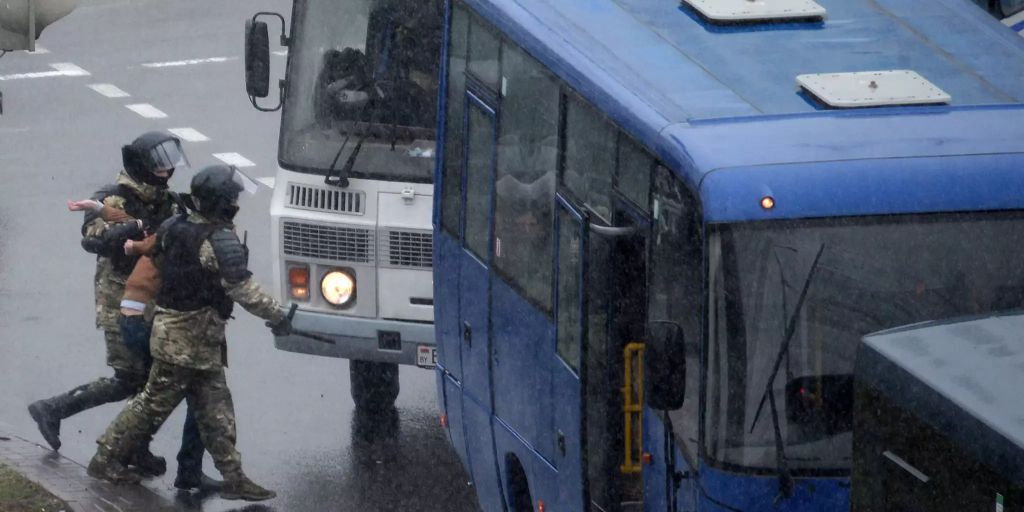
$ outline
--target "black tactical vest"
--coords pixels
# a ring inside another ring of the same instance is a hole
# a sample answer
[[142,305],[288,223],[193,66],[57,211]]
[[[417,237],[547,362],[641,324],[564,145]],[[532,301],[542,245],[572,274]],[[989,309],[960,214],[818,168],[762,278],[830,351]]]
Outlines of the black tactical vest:
[[[158,227],[173,214],[175,205],[170,193],[162,193],[161,200],[154,204],[149,204],[142,200],[132,188],[122,184],[116,184],[101,188],[93,198],[102,202],[108,197],[115,196],[123,198],[125,202],[125,212],[133,218],[141,220],[145,226]],[[122,250],[115,250],[110,257],[114,271],[123,276],[128,276],[134,268],[140,257],[136,255],[125,255]],[[86,225],[95,217],[96,213],[91,216],[86,216]]]
[[180,215],[161,228],[160,241],[161,250],[160,267],[162,283],[156,298],[156,304],[162,307],[180,311],[194,311],[208,306],[216,309],[222,318],[226,319],[230,317],[233,307],[233,302],[225,293],[219,273],[203,268],[199,256],[201,246],[218,227],[214,224],[202,224],[189,222],[185,215]]

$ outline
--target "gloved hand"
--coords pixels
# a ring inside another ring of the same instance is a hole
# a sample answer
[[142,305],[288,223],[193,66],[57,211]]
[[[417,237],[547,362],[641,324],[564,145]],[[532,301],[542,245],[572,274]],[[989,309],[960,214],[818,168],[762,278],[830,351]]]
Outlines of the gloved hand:
[[266,325],[271,328],[272,333],[276,336],[286,336],[292,333],[291,319],[285,316],[278,322],[274,324],[268,321]]

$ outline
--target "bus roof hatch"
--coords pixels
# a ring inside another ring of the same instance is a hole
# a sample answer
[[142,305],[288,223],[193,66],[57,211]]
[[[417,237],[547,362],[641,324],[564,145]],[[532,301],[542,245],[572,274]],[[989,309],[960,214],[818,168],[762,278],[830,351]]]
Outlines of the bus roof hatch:
[[888,70],[882,71],[812,74],[797,75],[796,79],[798,84],[819,100],[830,107],[841,108],[934,104],[945,104],[951,101],[950,95],[914,71],[908,70]]
[[682,0],[709,21],[719,23],[731,23],[785,21],[816,19],[824,18],[827,10],[813,0]]

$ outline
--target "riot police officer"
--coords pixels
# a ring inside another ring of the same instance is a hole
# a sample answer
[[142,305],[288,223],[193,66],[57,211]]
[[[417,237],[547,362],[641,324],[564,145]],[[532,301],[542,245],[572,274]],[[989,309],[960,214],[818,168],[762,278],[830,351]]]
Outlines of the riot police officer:
[[236,435],[233,403],[225,378],[226,352],[225,327],[235,301],[251,313],[266,320],[277,335],[290,333],[290,322],[275,299],[262,291],[247,268],[248,251],[234,232],[233,219],[238,210],[238,197],[244,187],[240,173],[231,166],[217,165],[202,169],[191,182],[191,198],[196,211],[174,217],[163,224],[158,231],[154,256],[163,280],[157,295],[151,345],[154,362],[146,387],[121,413],[98,440],[98,450],[87,468],[90,476],[116,482],[138,481],[125,467],[134,447],[148,442],[173,410],[184,398],[194,405],[202,439],[224,479],[221,495],[224,499],[266,500],[277,495],[249,480],[242,471],[240,457],[235,447]]
[[[61,421],[84,410],[108,403],[123,400],[140,392],[148,377],[148,368],[142,359],[128,350],[122,341],[119,323],[121,302],[125,284],[139,257],[125,254],[123,247],[127,240],[141,240],[147,229],[155,228],[177,211],[175,198],[168,188],[168,181],[176,169],[188,164],[179,139],[165,132],[153,131],[142,134],[130,144],[122,147],[123,170],[114,184],[102,188],[92,197],[107,207],[124,211],[132,220],[125,222],[106,222],[97,211],[87,211],[82,229],[82,247],[97,256],[95,279],[96,327],[104,331],[107,364],[114,369],[114,377],[101,378],[51,398],[34,402],[28,408],[42,435],[55,451],[60,448],[59,434]],[[153,455],[146,444],[139,446],[129,461],[141,472],[150,475],[161,475],[166,469],[165,459]],[[203,448],[199,445],[197,457],[201,460]]]

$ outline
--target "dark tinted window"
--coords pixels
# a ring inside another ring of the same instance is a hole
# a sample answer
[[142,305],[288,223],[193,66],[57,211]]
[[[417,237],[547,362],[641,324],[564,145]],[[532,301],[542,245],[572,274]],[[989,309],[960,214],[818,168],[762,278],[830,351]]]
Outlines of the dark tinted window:
[[558,208],[559,237],[558,242],[558,276],[557,341],[557,351],[560,357],[575,370],[578,372],[582,332],[581,313],[581,272],[582,266],[581,251],[583,243],[580,226],[572,215],[562,208]]
[[452,14],[448,68],[448,81],[445,146],[444,151],[442,217],[442,227],[453,235],[458,236],[461,200],[462,167],[464,163],[465,125],[465,74],[467,51],[468,25],[468,16],[464,9],[456,8]]
[[[688,449],[689,454],[697,454],[699,418],[699,350],[702,333],[703,260],[699,220],[695,203],[685,186],[665,168],[659,166],[655,172],[653,231],[651,241],[648,315],[651,322],[669,322],[681,326],[686,347],[686,394],[682,409],[670,412],[677,437]],[[688,460],[691,465],[697,464],[695,460]]]
[[465,220],[465,243],[467,248],[483,260],[488,261],[488,232],[490,216],[490,191],[492,183],[493,153],[493,140],[494,136],[492,118],[483,112],[479,107],[472,105],[469,110],[468,156],[467,163]]
[[499,74],[499,38],[474,17],[470,23],[469,46],[469,72],[494,90],[498,90]]
[[649,211],[650,180],[654,162],[653,158],[630,138],[624,134],[620,134],[619,141],[617,175],[617,187],[623,195],[645,211]]
[[537,62],[516,47],[506,44],[503,49],[502,75],[506,83],[501,105],[500,133],[498,143],[495,220],[495,267],[530,299],[550,312],[551,306],[551,267],[552,237],[552,209],[556,177],[558,134],[558,110],[560,95],[557,83]]
[[610,194],[612,187],[612,175],[616,160],[615,150],[616,140],[616,132],[612,125],[597,111],[576,97],[570,96],[567,101],[565,135],[565,158],[562,181],[570,191],[592,211],[607,221],[611,218]]

